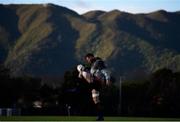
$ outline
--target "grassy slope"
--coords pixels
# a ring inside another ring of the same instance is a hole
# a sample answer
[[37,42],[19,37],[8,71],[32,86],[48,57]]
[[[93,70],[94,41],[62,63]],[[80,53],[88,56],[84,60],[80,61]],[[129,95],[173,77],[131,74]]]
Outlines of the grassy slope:
[[[9,54],[6,60],[6,65],[10,66],[13,72],[18,73],[30,73],[35,74],[39,73],[41,74],[44,70],[47,74],[49,73],[54,74],[54,72],[58,74],[56,70],[58,66],[59,68],[68,66],[70,64],[63,64],[69,60],[71,64],[72,62],[70,58],[72,54],[73,55],[72,51],[74,45],[69,43],[76,41],[73,39],[76,38],[73,30],[64,16],[69,14],[72,16],[76,16],[75,11],[74,13],[68,9],[62,7],[58,7],[54,5],[42,6],[44,5],[26,5],[24,6],[17,6],[16,12],[19,18],[19,30],[21,31],[22,35],[17,41],[12,50],[10,50]],[[64,56],[63,61],[61,56],[65,54],[63,53],[66,52],[68,56]],[[34,72],[37,71],[37,73]],[[48,61],[47,59],[48,56]],[[58,71],[61,72],[63,71]]]
[[[111,59],[110,64],[112,64],[112,62],[116,62],[116,66],[120,63],[116,70],[121,69],[129,69],[132,71],[136,68],[145,68],[149,71],[154,71],[160,68],[167,67],[175,69],[180,65],[177,61],[178,57],[179,57],[178,50],[176,50],[176,46],[172,47],[171,48],[172,44],[176,45],[179,42],[173,37],[176,37],[178,33],[170,33],[172,28],[169,28],[169,26],[166,26],[163,20],[167,19],[166,20],[167,24],[171,25],[175,24],[177,20],[170,17],[175,15],[165,12],[158,11],[152,14],[156,14],[150,16],[152,17],[141,15],[134,15],[115,10],[110,12],[100,15],[97,20],[103,25],[101,34],[102,34],[99,38],[101,42],[97,51],[96,49],[96,54],[101,57]],[[163,22],[152,19],[154,16],[159,19]],[[167,40],[166,35],[172,37]],[[125,64],[133,64],[132,66],[128,66]],[[171,60],[175,58],[177,60]],[[165,28],[163,30],[162,26]],[[171,46],[169,44],[167,43],[171,43]],[[124,68],[123,65],[127,67]],[[137,62],[136,64],[133,62]],[[87,16],[87,14],[84,15]],[[166,38],[166,40],[163,39]]]
[[[180,37],[176,35],[178,32],[178,28],[174,33],[172,29],[179,25],[177,20],[179,19],[176,13],[170,13],[163,11],[158,11],[154,13],[134,15],[116,10],[108,12],[98,11],[92,11],[81,16],[70,10],[57,6],[48,6],[46,7],[42,5],[21,5],[14,7],[14,8],[18,17],[18,27],[19,31],[22,35],[17,39],[13,47],[9,52],[6,62],[6,64],[13,65],[16,69],[18,66],[20,71],[24,69],[33,70],[28,68],[31,65],[35,67],[34,71],[39,71],[39,73],[48,69],[50,73],[52,71],[47,68],[61,67],[64,66],[59,72],[63,72],[65,66],[62,64],[72,59],[66,57],[59,65],[61,55],[68,52],[69,57],[74,57],[79,60],[88,52],[92,52],[103,59],[107,59],[109,66],[114,68],[115,71],[120,72],[126,72],[135,70],[138,68],[143,68],[150,71],[153,71],[163,67],[170,67],[176,69],[180,69],[180,56],[177,49],[179,41],[175,41]],[[0,37],[1,41],[6,38],[5,33],[4,37]],[[36,67],[46,67],[43,65],[47,65],[47,67],[43,69]],[[33,63],[37,64],[38,61],[44,63],[39,63],[39,65],[34,65]],[[50,60],[46,60],[45,56],[48,56]],[[51,63],[56,64],[55,67],[52,66]],[[72,51],[68,51],[71,47]],[[4,33],[5,29],[4,31],[0,33]],[[49,46],[54,44],[54,46]],[[35,62],[32,61],[33,58]]]
[[15,44],[11,50],[9,52],[8,56],[6,60],[6,64],[9,65],[11,65],[13,61],[16,67],[17,66],[18,66],[20,71],[23,66],[25,66],[28,60],[30,60],[30,57],[33,52],[38,52],[36,51],[40,50],[38,46],[42,40],[45,40],[51,33],[53,29],[51,24],[47,22],[47,20],[50,14],[48,8],[45,8],[41,5],[31,5],[27,6],[17,6],[17,7],[15,11],[19,18],[18,25],[19,30],[22,34],[17,40]]

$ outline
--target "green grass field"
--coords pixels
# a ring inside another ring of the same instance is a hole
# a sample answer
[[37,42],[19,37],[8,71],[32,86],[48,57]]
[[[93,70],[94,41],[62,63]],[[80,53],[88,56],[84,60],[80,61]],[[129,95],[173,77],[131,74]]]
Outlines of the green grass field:
[[[96,117],[82,116],[69,116],[71,117],[67,116],[9,116],[11,117],[0,116],[0,121],[95,121],[96,119]],[[105,117],[105,121],[180,121],[180,118],[157,118],[141,117]]]

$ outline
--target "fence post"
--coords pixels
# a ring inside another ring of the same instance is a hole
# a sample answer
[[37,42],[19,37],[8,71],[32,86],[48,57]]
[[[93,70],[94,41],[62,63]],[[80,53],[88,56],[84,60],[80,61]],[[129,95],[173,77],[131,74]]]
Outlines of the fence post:
[[0,108],[0,116],[2,116],[2,108]]
[[12,116],[12,109],[11,108],[7,108],[6,111],[6,115],[8,116]]

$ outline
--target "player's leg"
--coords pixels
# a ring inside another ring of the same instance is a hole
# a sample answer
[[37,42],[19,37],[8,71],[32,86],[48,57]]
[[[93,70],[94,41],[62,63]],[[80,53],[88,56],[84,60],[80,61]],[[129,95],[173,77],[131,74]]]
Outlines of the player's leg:
[[98,116],[97,120],[99,121],[103,121],[104,119],[103,114],[103,110],[99,97],[100,94],[99,91],[98,91],[94,89],[92,91],[92,97],[94,102],[96,106]]

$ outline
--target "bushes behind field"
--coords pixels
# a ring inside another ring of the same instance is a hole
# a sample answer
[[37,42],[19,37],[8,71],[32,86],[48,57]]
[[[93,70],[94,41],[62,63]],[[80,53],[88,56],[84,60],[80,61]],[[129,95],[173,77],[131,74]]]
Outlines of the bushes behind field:
[[[70,70],[65,73],[61,85],[56,87],[45,84],[43,80],[40,78],[30,76],[12,77],[10,75],[10,70],[6,68],[2,65],[0,65],[0,108],[21,108],[22,112],[20,113],[23,115],[69,115],[95,115],[94,109],[94,105],[91,96],[91,91],[89,85],[85,82],[77,77],[79,73],[74,69]],[[104,111],[105,115],[114,116],[118,115],[135,116],[148,116],[177,117],[180,113],[180,94],[180,72],[174,72],[168,69],[160,69],[146,77],[144,80],[140,79],[136,80],[127,80],[123,81],[120,91],[117,81],[110,87],[104,87],[102,90],[101,99],[104,107]]]

